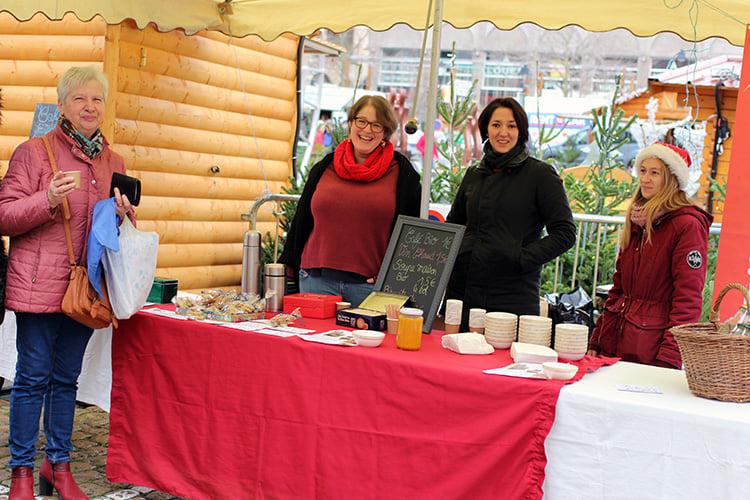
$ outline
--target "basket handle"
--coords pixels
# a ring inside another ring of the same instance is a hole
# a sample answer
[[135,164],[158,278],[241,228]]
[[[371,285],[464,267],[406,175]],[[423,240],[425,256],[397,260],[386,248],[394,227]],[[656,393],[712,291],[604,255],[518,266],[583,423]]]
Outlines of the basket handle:
[[718,328],[720,322],[719,317],[719,311],[720,305],[723,299],[728,292],[733,289],[739,290],[742,293],[745,300],[745,305],[750,311],[750,296],[746,287],[739,283],[735,282],[726,285],[721,291],[717,297],[711,309],[709,317],[709,321],[713,323]]

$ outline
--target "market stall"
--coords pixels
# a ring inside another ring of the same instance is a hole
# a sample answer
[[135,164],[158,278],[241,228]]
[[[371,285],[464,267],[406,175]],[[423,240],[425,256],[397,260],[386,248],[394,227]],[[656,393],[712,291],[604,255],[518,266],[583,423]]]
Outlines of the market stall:
[[[462,356],[440,347],[440,331],[425,337],[420,352],[396,350],[392,335],[378,348],[332,346],[140,313],[114,336],[112,407],[107,469],[109,480],[145,485],[190,498],[244,497],[265,498],[541,498],[542,494],[550,498],[686,498],[742,498],[750,485],[750,463],[742,452],[750,443],[750,407],[699,399],[688,393],[684,372],[619,362],[560,390],[563,382],[506,378],[481,372],[510,362],[507,349],[488,356]],[[656,386],[663,394],[618,391],[619,384]],[[294,324],[319,331],[334,327],[332,320],[304,320]]]

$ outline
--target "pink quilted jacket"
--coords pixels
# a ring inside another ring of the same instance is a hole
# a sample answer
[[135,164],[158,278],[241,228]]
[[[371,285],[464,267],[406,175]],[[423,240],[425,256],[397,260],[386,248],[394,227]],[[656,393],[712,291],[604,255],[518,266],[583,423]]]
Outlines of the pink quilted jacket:
[[[45,147],[41,138],[34,138],[20,145],[12,155],[7,173],[0,188],[0,233],[10,236],[11,240],[7,277],[5,305],[8,309],[21,312],[45,313],[60,312],[62,299],[68,284],[70,271],[61,205],[51,210],[47,197],[47,190],[53,174]],[[106,145],[103,152],[93,161],[86,157],[71,138],[65,135],[58,126],[49,136],[51,145],[60,171],[81,171],[81,187],[67,196],[71,211],[71,227],[73,246],[77,261],[81,263],[91,222],[94,205],[109,194],[112,172],[125,173],[124,160]]]

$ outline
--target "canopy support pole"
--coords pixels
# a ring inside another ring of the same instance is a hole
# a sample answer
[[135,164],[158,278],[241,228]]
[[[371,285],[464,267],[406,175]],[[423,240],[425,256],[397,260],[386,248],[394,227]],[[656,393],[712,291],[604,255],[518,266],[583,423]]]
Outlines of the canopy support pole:
[[443,0],[435,0],[433,22],[432,43],[426,114],[425,127],[425,146],[423,160],[422,186],[420,212],[420,217],[424,219],[428,218],[433,160],[434,128],[437,98],[439,65],[441,33],[443,10]]

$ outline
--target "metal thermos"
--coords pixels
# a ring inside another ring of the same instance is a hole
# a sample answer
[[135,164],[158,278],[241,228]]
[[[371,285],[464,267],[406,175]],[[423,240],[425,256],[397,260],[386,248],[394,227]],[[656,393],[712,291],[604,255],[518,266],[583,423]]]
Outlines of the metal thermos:
[[277,292],[272,297],[267,300],[266,310],[270,312],[278,312],[283,310],[283,299],[286,285],[285,268],[284,264],[276,263],[267,263],[264,268],[264,295],[271,291]]
[[247,231],[244,236],[243,249],[242,269],[241,288],[243,293],[255,294],[259,294],[260,290],[260,273],[261,251],[261,233],[257,231]]

